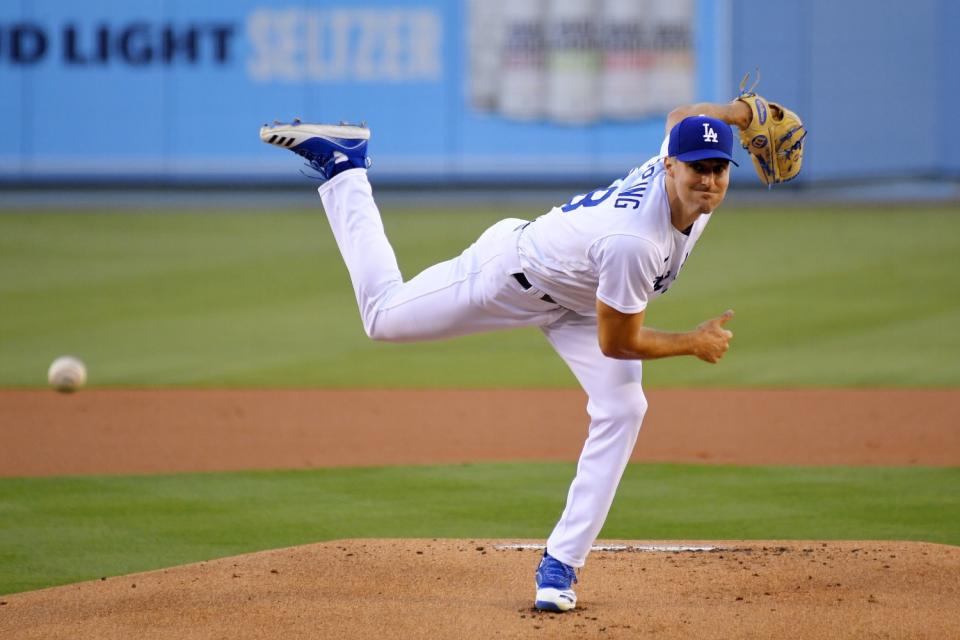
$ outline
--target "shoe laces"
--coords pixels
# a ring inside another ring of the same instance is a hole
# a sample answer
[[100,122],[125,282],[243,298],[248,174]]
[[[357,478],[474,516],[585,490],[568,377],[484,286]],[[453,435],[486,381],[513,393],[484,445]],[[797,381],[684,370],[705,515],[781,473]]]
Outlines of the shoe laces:
[[[301,169],[301,174],[311,179],[322,181],[328,180],[331,176],[338,159],[335,153],[325,157],[317,155],[305,149],[294,149],[293,151],[304,158],[306,161],[305,166],[317,173],[319,177]],[[365,168],[370,168],[372,161],[367,156],[364,160]],[[349,160],[341,160],[341,162],[349,162]]]
[[547,584],[560,584],[567,585],[574,584],[578,582],[574,568],[556,559],[549,555],[545,555],[540,567],[540,571],[542,578],[542,583]]

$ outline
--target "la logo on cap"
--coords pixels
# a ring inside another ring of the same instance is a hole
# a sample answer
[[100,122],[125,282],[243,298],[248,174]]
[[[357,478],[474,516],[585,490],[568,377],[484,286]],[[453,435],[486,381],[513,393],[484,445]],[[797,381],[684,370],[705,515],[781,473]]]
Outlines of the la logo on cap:
[[671,128],[667,147],[667,155],[686,163],[713,158],[724,159],[735,165],[737,164],[732,156],[733,144],[733,136],[732,131],[728,124],[720,120],[703,115],[686,117]]
[[705,122],[703,123],[704,131],[703,138],[704,142],[718,143],[719,141],[718,135],[710,125],[709,123]]

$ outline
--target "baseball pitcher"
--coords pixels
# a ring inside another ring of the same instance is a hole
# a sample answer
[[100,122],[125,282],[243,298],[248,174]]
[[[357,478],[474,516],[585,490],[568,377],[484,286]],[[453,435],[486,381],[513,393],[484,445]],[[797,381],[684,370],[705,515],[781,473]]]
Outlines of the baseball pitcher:
[[350,275],[364,328],[371,339],[395,342],[425,341],[522,326],[537,326],[570,368],[588,395],[589,429],[561,517],[550,535],[536,574],[536,608],[562,612],[575,608],[576,569],[582,567],[606,517],[639,432],[647,405],[641,384],[643,360],[688,355],[716,364],[728,349],[732,334],[726,326],[734,314],[730,309],[685,332],[666,332],[645,325],[646,306],[669,290],[727,191],[735,125],[764,185],[782,182],[796,176],[801,167],[805,130],[795,114],[741,87],[741,96],[728,104],[704,103],[682,106],[670,112],[660,153],[607,186],[575,197],[533,220],[506,219],[494,224],[456,258],[434,265],[405,283],[384,230],[367,175],[369,129],[360,125],[273,124],[259,130],[262,141],[294,151],[325,181],[317,190]]

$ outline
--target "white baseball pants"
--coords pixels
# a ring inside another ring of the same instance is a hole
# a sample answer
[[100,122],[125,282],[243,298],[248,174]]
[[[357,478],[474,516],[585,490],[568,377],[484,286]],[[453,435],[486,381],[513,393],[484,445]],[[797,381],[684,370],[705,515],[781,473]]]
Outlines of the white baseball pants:
[[395,342],[435,340],[485,331],[537,325],[573,372],[588,395],[589,430],[567,498],[565,508],[546,545],[550,555],[571,566],[582,567],[593,543],[599,534],[632,451],[647,407],[641,384],[641,361],[608,359],[599,349],[595,318],[583,316],[541,299],[543,292],[533,288],[525,290],[512,275],[521,271],[516,243],[525,220],[507,219],[494,224],[458,257],[433,266],[404,283],[393,250],[387,238],[365,169],[352,169],[339,174],[318,189],[327,216],[350,275],[365,331],[372,339]]

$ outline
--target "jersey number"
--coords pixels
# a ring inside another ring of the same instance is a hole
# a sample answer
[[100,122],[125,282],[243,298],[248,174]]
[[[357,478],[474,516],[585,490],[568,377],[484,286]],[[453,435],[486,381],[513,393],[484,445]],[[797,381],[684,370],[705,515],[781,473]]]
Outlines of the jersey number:
[[617,187],[612,186],[606,189],[598,189],[586,194],[574,196],[569,203],[561,207],[562,212],[570,212],[582,207],[592,207],[600,204],[616,191]]
[[[640,177],[642,181],[631,188],[622,192],[614,204],[618,208],[625,208],[632,203],[634,209],[638,208],[642,197],[648,186],[648,179],[655,171],[655,165],[651,163],[643,172]],[[560,209],[564,212],[570,212],[582,207],[593,207],[600,204],[618,190],[619,185],[615,184],[605,189],[598,189],[586,194],[576,196]]]

